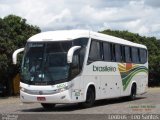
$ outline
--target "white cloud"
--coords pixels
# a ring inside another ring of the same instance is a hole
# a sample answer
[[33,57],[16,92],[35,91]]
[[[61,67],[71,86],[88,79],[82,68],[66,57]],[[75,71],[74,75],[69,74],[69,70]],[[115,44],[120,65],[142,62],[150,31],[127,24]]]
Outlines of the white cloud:
[[145,0],[145,4],[152,7],[155,7],[159,8],[160,6],[160,1],[158,0]]
[[39,26],[42,30],[42,31],[62,29],[73,29],[77,28],[90,29],[96,31],[107,29],[126,30],[148,36],[155,36],[160,38],[160,15],[159,17],[160,9],[158,0],[153,0],[151,3],[151,0],[93,0],[82,0],[78,1],[72,0],[19,0],[0,0],[0,17],[6,16],[10,14],[14,14],[18,15],[27,19],[28,23]]

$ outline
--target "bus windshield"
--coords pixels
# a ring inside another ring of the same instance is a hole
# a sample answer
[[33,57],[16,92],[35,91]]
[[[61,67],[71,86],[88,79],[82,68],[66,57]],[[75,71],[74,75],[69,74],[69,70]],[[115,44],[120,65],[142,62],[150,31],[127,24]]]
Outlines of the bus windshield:
[[71,42],[52,42],[48,43],[27,43],[26,45],[25,52],[22,63],[21,70],[21,77],[22,82],[35,85],[42,84],[55,84],[55,82],[64,80],[68,78],[69,70],[69,66],[67,62],[67,53],[72,44]]

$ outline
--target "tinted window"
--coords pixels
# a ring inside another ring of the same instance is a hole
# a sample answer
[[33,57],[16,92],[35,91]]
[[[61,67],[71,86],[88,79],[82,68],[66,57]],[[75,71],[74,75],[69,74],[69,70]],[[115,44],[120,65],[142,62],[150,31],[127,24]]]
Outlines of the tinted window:
[[79,68],[82,69],[83,64],[85,55],[86,53],[86,47],[88,43],[88,39],[90,38],[80,38],[73,40],[73,45],[76,46],[81,46],[81,48],[79,52],[79,63],[80,61],[79,65],[80,64]]
[[116,44],[115,47],[115,52],[116,62],[121,62],[121,55],[122,57],[121,52],[121,46]]
[[142,63],[146,63],[147,59],[147,51],[144,49],[140,49],[140,62]]
[[85,47],[86,46],[88,42],[88,38],[77,38],[79,39],[75,39],[73,42],[74,46],[80,46]]
[[79,60],[80,64],[79,62],[80,65],[80,69],[82,69],[85,56],[86,50],[86,48],[84,47],[82,47],[79,54]]
[[139,63],[139,57],[138,52],[138,48],[136,48],[132,47],[132,62],[135,63]]
[[69,52],[67,51],[71,48],[72,44],[71,42],[50,42],[52,43],[47,43],[47,50],[46,48],[47,53],[49,53],[52,52],[50,53],[55,52]]
[[126,46],[124,47],[125,55],[125,62],[131,62],[131,52],[130,47]]
[[89,60],[93,60],[91,61],[97,60],[101,60],[101,53],[100,48],[101,50],[100,43],[101,42],[96,41],[92,41],[90,49]]
[[109,43],[103,43],[103,47],[104,55],[104,60],[107,61],[111,61],[111,44]]
[[121,61],[124,62],[125,62],[125,46],[121,46]]
[[78,54],[74,54],[71,68],[71,78],[73,78],[77,76],[80,72],[79,63],[79,58]]
[[115,61],[116,60],[115,51],[115,45],[113,43],[111,46],[111,51],[112,61]]

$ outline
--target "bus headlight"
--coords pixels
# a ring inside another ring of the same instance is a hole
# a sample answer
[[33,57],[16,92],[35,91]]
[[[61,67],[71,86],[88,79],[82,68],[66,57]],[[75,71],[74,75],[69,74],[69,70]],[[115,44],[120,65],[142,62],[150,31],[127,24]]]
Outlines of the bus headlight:
[[65,86],[61,88],[57,89],[57,93],[60,92],[62,92],[69,89],[73,87],[73,84],[72,84]]
[[24,92],[28,92],[26,91],[28,90],[22,87],[20,87],[20,90]]

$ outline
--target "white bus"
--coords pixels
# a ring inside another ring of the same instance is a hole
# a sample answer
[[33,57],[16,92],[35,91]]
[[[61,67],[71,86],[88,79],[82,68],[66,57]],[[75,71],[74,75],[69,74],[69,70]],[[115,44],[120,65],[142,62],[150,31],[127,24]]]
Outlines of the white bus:
[[47,109],[52,109],[56,104],[67,103],[78,103],[86,107],[90,107],[94,104],[95,100],[128,96],[133,100],[137,94],[142,94],[146,92],[148,84],[148,63],[147,50],[146,46],[108,35],[103,34],[85,30],[60,30],[58,31],[43,32],[29,38],[26,44],[25,48],[17,49],[13,54],[13,63],[16,64],[17,60],[17,54],[24,50],[24,54],[22,63],[21,67],[20,96],[21,101],[25,103],[34,102],[41,103],[42,106]]

